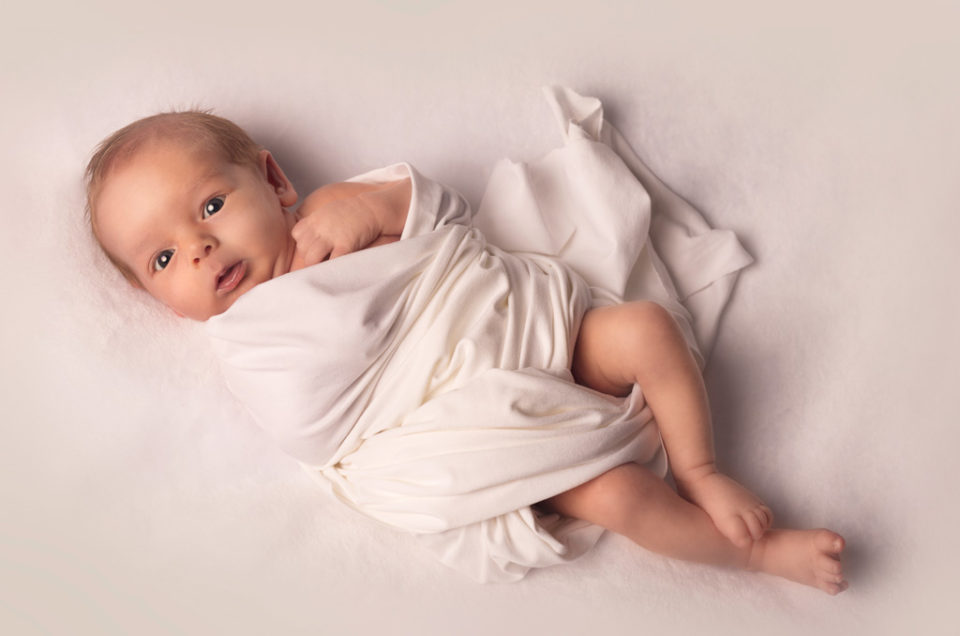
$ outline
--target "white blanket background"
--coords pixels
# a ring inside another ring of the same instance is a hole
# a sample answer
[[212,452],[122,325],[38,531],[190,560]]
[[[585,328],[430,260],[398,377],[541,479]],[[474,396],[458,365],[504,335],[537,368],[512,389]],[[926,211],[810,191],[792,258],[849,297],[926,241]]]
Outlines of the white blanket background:
[[[760,2],[583,5],[566,2],[488,3],[369,0],[349,4],[238,3],[230,9],[177,0],[148,9],[102,0],[84,4],[22,3],[7,9],[0,27],[0,78],[3,84],[0,285],[3,291],[0,480],[0,630],[4,633],[464,633],[773,633],[952,633],[956,571],[957,481],[958,271],[960,136],[956,74],[958,10],[930,0],[896,6],[815,2],[792,8]],[[301,191],[401,160],[462,192],[475,207],[497,159],[532,160],[558,143],[538,87],[558,83],[601,98],[606,113],[659,178],[697,207],[713,226],[734,230],[757,262],[741,275],[707,368],[720,465],[766,499],[783,525],[832,527],[848,537],[850,591],[836,598],[769,577],[665,560],[609,533],[583,558],[506,585],[479,586],[437,562],[413,539],[364,518],[326,495],[258,430],[223,387],[200,327],[183,323],[124,285],[93,246],[83,222],[79,172],[100,138],[131,119],[170,107],[202,105],[238,121],[273,151]]]

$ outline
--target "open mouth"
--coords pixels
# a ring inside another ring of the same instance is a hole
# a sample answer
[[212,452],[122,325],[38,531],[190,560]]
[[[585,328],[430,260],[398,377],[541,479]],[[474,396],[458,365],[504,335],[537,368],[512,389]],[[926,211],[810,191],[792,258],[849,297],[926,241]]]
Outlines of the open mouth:
[[220,274],[217,280],[217,291],[221,293],[226,293],[235,289],[244,276],[247,268],[242,260],[226,269]]

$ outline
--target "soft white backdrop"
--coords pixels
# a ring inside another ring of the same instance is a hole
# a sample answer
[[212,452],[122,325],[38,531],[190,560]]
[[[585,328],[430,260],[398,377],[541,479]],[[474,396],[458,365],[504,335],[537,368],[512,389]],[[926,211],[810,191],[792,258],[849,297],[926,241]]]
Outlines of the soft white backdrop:
[[[960,140],[958,5],[946,1],[775,4],[760,1],[645,3],[400,1],[225,3],[172,1],[142,7],[116,1],[19,3],[5,9],[0,31],[0,140],[0,288],[3,292],[0,368],[0,631],[13,634],[56,633],[554,633],[812,633],[953,633],[958,556],[958,384]],[[402,159],[461,190],[475,206],[497,158],[532,159],[560,142],[538,87],[560,83],[603,100],[609,117],[661,178],[702,210],[715,226],[734,229],[758,261],[742,275],[707,373],[721,466],[763,495],[785,525],[834,527],[848,538],[851,590],[836,598],[771,578],[667,561],[609,533],[585,558],[506,586],[477,586],[437,563],[409,539],[349,511],[323,494],[263,437],[224,391],[199,332],[126,288],[94,248],[83,224],[80,176],[90,150],[103,136],[132,119],[170,107],[205,106],[238,121],[273,151],[301,191]]]

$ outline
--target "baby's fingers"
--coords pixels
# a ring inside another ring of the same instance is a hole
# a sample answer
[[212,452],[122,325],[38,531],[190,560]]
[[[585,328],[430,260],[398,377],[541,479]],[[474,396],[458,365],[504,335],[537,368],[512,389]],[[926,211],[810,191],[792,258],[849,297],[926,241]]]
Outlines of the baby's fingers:
[[771,509],[766,505],[762,505],[760,509],[763,515],[761,519],[764,523],[764,528],[768,528],[772,527],[773,521],[773,513]]
[[341,246],[336,246],[330,251],[329,256],[331,260],[339,257],[353,252],[358,251],[359,247],[352,246],[348,246],[340,245]]
[[304,266],[309,266],[326,260],[331,257],[331,246],[325,241],[319,239],[305,244],[297,243],[297,251],[300,253]]
[[743,518],[747,526],[753,540],[759,540],[762,536],[765,530],[764,519],[754,511],[747,511],[743,513]]
[[358,235],[349,240],[335,243],[330,251],[329,258],[332,259],[370,247],[374,241],[370,244],[364,240],[362,236]]
[[298,244],[307,239],[307,235],[312,233],[307,219],[301,219],[296,222],[291,230],[291,236]]

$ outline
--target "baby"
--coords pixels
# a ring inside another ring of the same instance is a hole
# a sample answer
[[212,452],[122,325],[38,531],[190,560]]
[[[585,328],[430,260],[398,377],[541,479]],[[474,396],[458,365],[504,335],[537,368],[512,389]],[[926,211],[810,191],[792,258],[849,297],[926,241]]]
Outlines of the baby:
[[[207,113],[182,112],[144,118],[116,132],[100,145],[87,167],[88,205],[93,232],[106,254],[131,284],[157,298],[180,316],[203,322],[222,315],[257,286],[304,268],[332,266],[345,255],[407,240],[410,210],[420,176],[409,168],[407,176],[373,183],[347,182],[328,185],[310,194],[294,212],[287,210],[298,202],[298,194],[270,152],[258,146],[235,124]],[[772,529],[773,513],[754,494],[717,470],[707,398],[699,368],[672,314],[653,302],[635,302],[589,308],[577,276],[555,260],[508,254],[484,244],[482,236],[458,224],[459,216],[425,229],[451,236],[450,245],[470,245],[483,267],[532,272],[529,285],[553,285],[573,297],[574,313],[566,328],[572,346],[567,365],[576,383],[611,396],[628,396],[638,385],[655,418],[677,486],[677,493],[657,474],[638,462],[625,462],[585,482],[536,502],[539,510],[588,521],[626,536],[645,548],[674,558],[770,573],[836,594],[847,588],[840,561],[844,538],[827,529]]]

